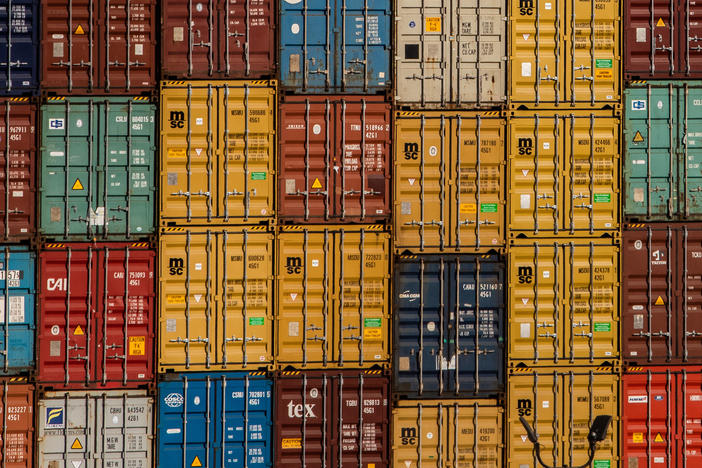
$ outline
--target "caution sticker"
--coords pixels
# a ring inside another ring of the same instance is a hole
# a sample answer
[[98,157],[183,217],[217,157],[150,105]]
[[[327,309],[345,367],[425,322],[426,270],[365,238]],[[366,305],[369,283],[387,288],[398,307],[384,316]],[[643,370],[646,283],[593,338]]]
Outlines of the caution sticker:
[[199,458],[200,457],[196,455],[193,460],[190,466],[193,467],[202,467],[202,464]]
[[184,158],[187,156],[186,151],[186,149],[178,148],[168,148],[167,153],[168,157],[171,158],[171,157]]
[[644,441],[643,433],[639,433],[633,433],[632,440],[635,443],[643,443]]
[[441,32],[441,18],[439,17],[427,17],[425,20],[425,32]]
[[315,178],[315,179],[312,185],[312,188],[317,189],[321,189],[322,187],[322,185],[319,179],[320,178]]
[[656,301],[655,300],[655,305],[665,305],[663,298],[659,295]]
[[302,448],[301,438],[283,438],[281,442],[281,448],[284,449],[298,449]]
[[381,338],[382,334],[381,333],[381,329],[377,328],[365,328],[364,331],[364,339],[376,339]]
[[74,34],[77,35],[85,35],[85,31],[83,27],[79,24],[74,31]]
[[656,27],[665,27],[666,25],[663,20],[660,16],[656,24]]
[[83,449],[83,445],[82,444],[78,438],[75,438],[70,448],[73,450],[81,450]]
[[141,356],[145,356],[145,336],[133,336],[129,338],[129,355],[137,356],[137,355]]
[[638,143],[639,142],[643,142],[644,140],[644,139],[640,131],[637,131],[634,136],[633,141],[634,142]]
[[461,203],[459,207],[459,212],[462,213],[476,213],[476,204],[472,203]]
[[185,295],[180,295],[171,294],[167,295],[167,302],[173,304],[184,304],[185,302]]
[[80,180],[77,177],[72,187],[72,190],[83,190],[84,188]]
[[611,70],[596,70],[595,74],[595,78],[600,79],[610,79],[614,76]]
[[658,432],[654,438],[654,442],[660,443],[664,442],[664,438],[662,436],[660,432],[659,433]]
[[80,326],[76,326],[75,330],[74,331],[74,335],[76,336],[80,336],[84,335],[84,331],[83,330]]

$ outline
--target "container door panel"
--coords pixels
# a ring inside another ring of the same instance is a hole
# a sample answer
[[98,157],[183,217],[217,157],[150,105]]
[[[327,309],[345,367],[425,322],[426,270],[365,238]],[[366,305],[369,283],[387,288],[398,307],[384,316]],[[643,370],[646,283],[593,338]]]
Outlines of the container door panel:
[[[702,142],[700,138],[702,134],[696,130],[702,119],[702,111],[699,105],[702,94],[699,88],[689,89],[685,87],[677,90],[678,98],[676,138],[676,155],[678,162],[678,173],[677,171],[679,196],[678,203],[678,211],[683,219],[700,219],[702,215]],[[702,60],[700,60],[700,69],[702,72]]]
[[678,466],[694,466],[702,461],[702,423],[698,415],[702,413],[702,375],[698,372],[686,372],[684,368],[678,378],[678,386],[682,393],[678,395],[677,418],[680,427],[677,435],[678,443]]
[[[440,403],[429,402],[425,404],[420,400],[415,406],[411,407],[398,406],[393,409],[393,421],[394,437],[396,441],[400,437],[400,445],[395,442],[392,448],[393,466],[402,466],[409,462],[411,467],[413,461],[417,466],[430,467],[437,467],[444,458],[444,450],[440,441],[444,441],[446,428],[450,424],[447,408]],[[400,430],[400,435],[396,432]]]
[[679,273],[673,278],[678,284],[677,292],[680,296],[675,309],[676,313],[674,331],[678,334],[674,341],[677,346],[676,356],[681,357],[684,363],[692,363],[702,358],[702,298],[700,293],[702,289],[702,232],[692,229],[687,230],[687,225],[679,235],[675,243],[678,247],[677,264],[675,271]]
[[37,37],[39,28],[38,3],[32,0],[16,0],[9,2],[0,11],[0,57],[3,57],[3,63],[0,67],[0,88],[4,94],[14,94],[25,93],[37,87],[38,81]]
[[453,466],[471,466],[483,468],[498,467],[504,466],[502,449],[503,445],[502,432],[503,424],[503,409],[498,407],[474,400],[450,404],[448,401],[446,407],[447,411],[444,426],[446,432],[443,459],[451,462]]
[[675,25],[680,43],[679,51],[677,51],[678,71],[688,73],[694,73],[699,74],[702,70],[702,25],[698,19],[702,14],[702,10],[696,2],[688,0],[681,0],[676,7],[680,18],[677,24]]
[[36,258],[35,254],[27,251],[19,251],[6,246],[0,253],[0,348],[2,352],[0,356],[0,373],[5,374],[12,373],[32,367],[34,362],[34,324],[35,264]]

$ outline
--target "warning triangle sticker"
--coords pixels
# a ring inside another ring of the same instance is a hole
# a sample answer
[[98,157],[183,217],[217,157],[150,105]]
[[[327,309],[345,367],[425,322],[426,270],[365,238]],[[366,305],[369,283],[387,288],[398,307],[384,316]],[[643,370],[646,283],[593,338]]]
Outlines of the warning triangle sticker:
[[525,442],[526,442],[527,438],[527,436],[525,435],[521,435],[522,441]]
[[664,305],[664,301],[662,297],[660,296],[659,295],[656,301],[655,300],[655,305]]
[[83,460],[72,460],[71,462],[74,468],[80,468],[81,465]]
[[293,301],[295,301],[296,297],[297,297],[297,293],[290,293],[290,296]]
[[198,456],[195,456],[194,460],[193,461],[190,466],[193,467],[202,467],[202,464]]
[[200,157],[201,151],[202,153],[202,148],[196,148],[195,151],[198,157],[199,155]]
[[197,304],[198,303],[199,303],[202,296],[201,294],[196,294],[193,296]]
[[633,142],[642,142],[645,140],[640,132],[641,131],[637,131],[635,135],[634,134]]
[[338,173],[339,172],[339,168],[341,167],[338,166],[333,166],[334,171]]
[[664,442],[664,440],[661,434],[662,433],[657,433],[654,439],[654,442]]
[[322,187],[322,185],[319,179],[320,178],[315,178],[315,179],[312,185],[312,188],[317,189],[321,189]]
[[78,450],[83,449],[83,447],[79,439],[77,438],[76,437],[71,446],[71,449]]
[[79,35],[83,35],[86,33],[81,25],[78,25],[74,32],[74,34]]
[[658,22],[656,24],[657,27],[664,27],[666,26],[663,20],[661,19],[663,18],[659,18]]
[[79,326],[77,326],[74,331],[74,335],[79,335],[77,336],[84,335],[84,333],[83,329]]
[[523,36],[524,40],[528,40],[530,36],[530,34],[523,34]]
[[404,462],[406,467],[409,468],[410,468],[412,462],[409,460],[407,460]]
[[522,298],[522,301],[525,306],[528,302],[528,298]]
[[527,177],[526,176],[528,175],[529,171],[528,169],[523,169],[522,172],[523,176]]
[[411,187],[412,185],[413,187],[413,185],[415,181],[415,179],[413,178],[409,178],[408,181]]
[[72,190],[83,190],[84,188],[84,187],[79,179],[77,178],[74,183],[72,187]]

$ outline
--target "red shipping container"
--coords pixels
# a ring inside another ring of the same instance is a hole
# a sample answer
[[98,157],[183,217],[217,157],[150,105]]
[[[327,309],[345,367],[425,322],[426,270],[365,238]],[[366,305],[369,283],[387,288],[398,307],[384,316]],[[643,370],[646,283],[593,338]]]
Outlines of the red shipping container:
[[162,28],[161,47],[163,76],[172,79],[215,79],[242,78],[251,79],[275,76],[276,46],[274,31],[275,20],[272,0],[212,0],[208,2],[192,0],[162,0]]
[[286,97],[280,106],[279,205],[279,217],[284,222],[374,223],[387,221],[390,212],[390,172],[391,106],[381,97],[326,96]]
[[702,366],[676,367],[659,366],[657,367],[640,367],[627,369],[622,378],[622,466],[632,468],[645,468],[651,466],[689,468],[702,466]]
[[26,383],[26,377],[6,377],[0,379],[0,413],[3,422],[0,428],[0,466],[7,468],[33,468],[34,422],[34,401],[35,387]]
[[115,0],[105,1],[83,0],[42,0],[42,36],[41,45],[42,89],[59,94],[69,93],[88,94],[137,94],[151,91],[158,79],[155,55],[157,37],[155,5],[157,0]]
[[0,241],[5,243],[31,239],[35,233],[35,180],[36,158],[36,106],[29,103],[29,98],[6,98],[0,100]]
[[38,326],[39,366],[37,381],[47,388],[60,389],[130,388],[148,386],[153,379],[154,365],[153,360],[155,284],[155,252],[148,249],[148,243],[73,243],[69,244],[47,244],[39,256],[40,261]]
[[279,373],[275,381],[277,400],[274,423],[276,435],[274,453],[275,467],[284,468],[299,466],[314,468],[345,466],[385,468],[389,466],[389,437],[390,395],[389,378],[382,375],[380,370],[360,371],[284,371]]

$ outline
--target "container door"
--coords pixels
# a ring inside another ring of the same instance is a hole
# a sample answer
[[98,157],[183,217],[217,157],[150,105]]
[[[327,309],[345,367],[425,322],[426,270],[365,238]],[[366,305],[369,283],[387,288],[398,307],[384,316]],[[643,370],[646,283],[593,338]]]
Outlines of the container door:
[[[164,73],[168,76],[189,78],[195,75],[204,78],[211,77],[215,69],[219,70],[220,44],[219,29],[219,17],[222,0],[215,2],[199,2],[176,0],[164,0],[163,5],[162,30],[161,38]],[[236,4],[232,6],[236,12],[231,19],[239,24],[245,13],[239,10]],[[241,37],[233,38],[241,43]],[[245,29],[245,21],[242,28]]]
[[700,280],[702,276],[702,232],[695,229],[689,229],[687,225],[682,227],[682,232],[678,232],[678,238],[674,245],[678,245],[677,263],[676,267],[671,273],[672,279],[678,283],[675,293],[679,295],[675,309],[677,313],[672,326],[674,331],[679,335],[673,340],[677,347],[676,357],[681,358],[683,363],[692,363],[702,358],[702,293],[702,284]]
[[461,402],[455,402],[446,406],[447,410],[444,425],[446,432],[443,459],[452,462],[450,466],[503,467],[503,409],[491,404],[492,400],[481,404],[477,400]]
[[5,374],[23,370],[29,370],[34,365],[34,327],[35,265],[36,257],[35,253],[26,251],[18,251],[5,246],[0,253],[0,350],[0,373]]
[[96,399],[87,392],[70,393],[66,392],[60,397],[53,398],[47,397],[38,402],[39,419],[38,466],[52,466],[56,465],[68,467],[79,466],[90,468],[95,466],[91,459],[93,454],[101,452],[102,447],[94,435],[102,435],[103,426],[97,426]]
[[684,367],[678,377],[678,386],[681,390],[682,395],[677,394],[678,407],[677,419],[681,426],[677,432],[678,445],[677,454],[678,466],[694,466],[702,462],[702,421],[696,415],[702,414],[702,374],[693,371],[688,373]]
[[88,452],[88,456],[100,459],[107,466],[128,466],[138,468],[149,468],[153,466],[152,460],[153,432],[153,399],[142,394],[136,394],[125,392],[112,392],[107,396],[103,396],[94,400],[96,418],[94,427],[90,431],[91,436],[97,435],[94,452]]
[[0,87],[4,94],[14,94],[25,93],[37,87],[38,71],[37,47],[38,43],[38,3],[33,0],[15,0],[6,4],[0,11],[0,55],[4,62],[0,68]]
[[[702,95],[702,91],[698,88],[690,88],[684,86],[677,89],[678,99],[676,137],[676,156],[678,163],[678,187],[679,195],[678,217],[682,219],[700,219],[702,215],[702,170],[702,142],[696,129],[702,120],[702,111],[699,105]],[[702,59],[699,67],[702,72]]]
[[414,406],[398,405],[393,410],[393,423],[394,443],[391,451],[393,459],[393,466],[412,466],[435,467],[439,466],[444,458],[443,444],[448,442],[444,440],[445,428],[451,423],[446,420],[448,416],[447,411],[441,402],[436,403],[432,402],[425,404],[419,401]]
[[[626,60],[625,69],[627,73],[634,77],[638,76],[645,77],[649,76],[666,77],[675,72],[680,72],[678,64],[679,59],[678,55],[686,53],[680,46],[678,38],[674,37],[677,27],[687,36],[693,31],[687,31],[684,24],[675,24],[679,18],[675,10],[679,6],[677,1],[671,0],[628,0],[626,5],[627,23],[622,39],[625,43],[625,52]],[[689,43],[686,39],[683,44]]]
[[[2,415],[3,450],[0,454],[0,462],[8,467],[17,467],[28,468],[33,466],[35,422],[34,407],[34,387],[26,384],[12,384],[5,380],[0,383],[0,396]],[[15,378],[15,381],[27,381],[23,378]]]
[[227,77],[239,76],[254,77],[261,75],[270,75],[275,73],[276,48],[274,32],[275,25],[270,22],[275,21],[273,13],[275,2],[267,0],[248,0],[244,2],[237,0],[224,0],[220,8],[220,26],[217,40],[218,48],[215,57],[219,59],[217,65],[217,70],[224,73]]
[[702,25],[696,20],[702,13],[700,7],[696,2],[687,0],[681,0],[676,7],[680,18],[675,26],[677,30],[678,40],[680,41],[679,50],[676,57],[679,63],[679,71],[688,74],[699,74],[702,70],[702,41]]

